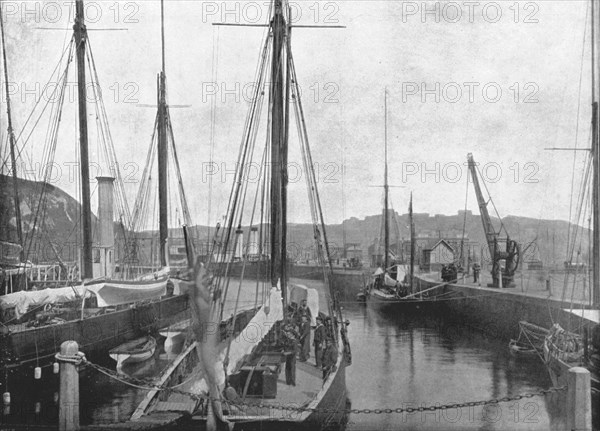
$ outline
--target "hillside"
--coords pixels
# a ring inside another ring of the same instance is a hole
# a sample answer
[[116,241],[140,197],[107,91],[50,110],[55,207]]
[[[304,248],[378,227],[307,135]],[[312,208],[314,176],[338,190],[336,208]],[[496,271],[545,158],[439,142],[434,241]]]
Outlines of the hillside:
[[[64,261],[75,261],[78,251],[78,237],[79,202],[58,188],[48,184],[45,212],[36,213],[43,183],[19,179],[19,192],[24,230],[30,239],[35,218],[44,222],[36,231],[30,260],[37,262],[54,261],[54,253],[49,243],[53,243]],[[523,244],[523,248],[535,240],[536,247],[528,247],[526,258],[543,260],[546,265],[556,262],[560,266],[565,259],[569,223],[564,221],[540,220],[509,215],[503,219],[503,223],[513,239]],[[465,225],[465,237],[471,243],[486,247],[480,216],[469,212],[460,211],[455,215],[433,215],[418,213],[414,215],[417,238],[441,238],[460,239]],[[340,224],[328,225],[327,230],[328,239],[332,250],[343,247],[344,242],[360,244],[364,260],[368,259],[368,247],[376,242],[380,235],[382,214],[378,214],[360,219],[353,217]],[[0,187],[0,214],[2,221],[0,228],[0,239],[16,240],[15,221],[12,194],[12,178],[1,175],[0,179],[5,187]],[[300,258],[309,253],[312,248],[313,230],[311,224],[291,224],[288,228],[288,251],[295,257]],[[410,239],[408,214],[394,214],[391,219],[391,243]],[[193,234],[200,252],[205,251],[208,234],[207,226],[194,226]],[[581,261],[587,260],[588,250],[587,240],[589,233],[587,229],[581,229]],[[172,237],[182,236],[180,229],[172,229]],[[499,219],[493,219],[494,225],[499,227]],[[152,234],[147,232],[141,235],[148,237]],[[98,222],[94,216],[93,226]]]
[[[40,196],[45,185],[41,182],[18,179],[18,185],[23,232],[26,239],[25,251],[29,248],[28,259],[37,263],[56,261],[55,254],[49,243],[52,243],[64,261],[75,261],[78,255],[80,206],[79,202],[59,188],[46,183],[46,192],[44,201],[40,206]],[[13,178],[5,175],[0,175],[0,209],[0,239],[17,242],[16,223],[13,195]],[[97,225],[97,218],[93,216],[93,226]]]

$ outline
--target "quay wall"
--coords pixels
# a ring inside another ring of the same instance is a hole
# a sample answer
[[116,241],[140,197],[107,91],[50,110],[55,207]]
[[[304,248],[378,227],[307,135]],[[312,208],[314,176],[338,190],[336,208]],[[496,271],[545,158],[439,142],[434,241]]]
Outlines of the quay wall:
[[[553,323],[558,323],[564,328],[577,328],[581,325],[587,326],[591,329],[593,322],[571,314],[563,310],[570,308],[570,303],[558,300],[532,296],[520,293],[506,291],[502,289],[463,285],[459,284],[449,284],[442,288],[448,299],[442,302],[445,309],[449,311],[448,317],[452,320],[466,324],[496,338],[508,340],[519,337],[519,321],[526,321],[545,328],[550,328]],[[417,276],[415,281],[421,290],[440,284],[440,281],[432,280],[422,276]]]

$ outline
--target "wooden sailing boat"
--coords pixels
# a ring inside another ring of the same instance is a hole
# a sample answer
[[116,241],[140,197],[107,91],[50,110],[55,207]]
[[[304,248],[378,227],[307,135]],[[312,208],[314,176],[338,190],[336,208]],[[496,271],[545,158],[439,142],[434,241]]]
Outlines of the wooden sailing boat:
[[[76,53],[79,110],[79,144],[81,172],[82,218],[81,284],[32,292],[22,291],[0,297],[0,306],[4,309],[12,307],[18,314],[3,322],[2,340],[6,353],[2,358],[4,366],[10,367],[53,360],[58,345],[65,340],[76,340],[87,354],[105,354],[110,348],[145,334],[150,330],[170,325],[189,317],[188,295],[167,295],[168,267],[162,274],[154,273],[144,279],[129,281],[111,279],[112,271],[102,273],[99,279],[94,271],[89,176],[86,77],[88,37],[85,22],[83,0],[77,0],[74,33],[69,52],[69,64],[72,53]],[[106,217],[101,217],[100,235],[101,239],[100,263],[114,264],[114,240],[112,215],[113,178],[98,178],[99,196],[107,199],[100,202],[99,211],[106,213]],[[84,307],[86,300],[91,294],[95,297],[96,304],[92,307]],[[166,118],[164,96],[159,111],[159,118]],[[40,311],[41,306],[45,309],[40,318],[29,310]],[[52,310],[53,303],[61,305],[59,310]],[[162,249],[166,249],[166,241],[162,241]],[[161,233],[168,230],[161,225]],[[63,76],[67,77],[67,68]],[[43,183],[44,192],[47,183]]]
[[400,298],[400,290],[404,288],[404,280],[399,280],[397,277],[404,278],[401,274],[405,271],[399,271],[399,268],[395,261],[390,262],[389,215],[389,195],[388,172],[388,155],[387,132],[387,90],[386,88],[384,99],[384,146],[385,150],[384,163],[384,183],[383,187],[384,191],[383,222],[383,235],[384,237],[382,267],[378,267],[372,275],[373,278],[366,291],[363,295],[371,304],[383,305],[397,302]]
[[558,324],[554,324],[549,330],[549,334],[545,337],[543,349],[545,361],[555,386],[562,386],[567,384],[569,367],[581,366],[586,367],[591,373],[592,406],[597,416],[600,403],[600,191],[600,126],[598,108],[600,88],[597,77],[600,70],[600,63],[598,59],[599,50],[597,32],[600,27],[600,9],[596,1],[591,0],[592,51],[592,80],[593,84],[592,95],[592,145],[590,154],[592,185],[591,194],[593,224],[592,235],[592,291],[590,308],[581,309],[568,309],[562,310],[568,317],[569,325],[572,320],[576,319],[580,322],[579,326],[583,333],[578,334],[564,329]]
[[[131,426],[160,428],[187,415],[197,429],[217,430],[222,426],[241,430],[322,429],[341,422],[345,415],[346,397],[345,374],[350,352],[341,310],[329,285],[331,267],[322,213],[308,140],[303,108],[290,43],[290,10],[282,0],[275,0],[258,68],[256,91],[249,112],[241,148],[225,226],[216,231],[213,249],[206,266],[197,263],[194,273],[195,340],[173,363],[158,380],[164,390],[151,391],[133,414]],[[305,286],[288,277],[286,263],[288,126],[292,118],[296,119],[302,156],[307,175],[310,206],[316,243],[326,284],[308,281]],[[259,228],[268,240],[259,242],[269,244],[269,279],[248,282],[243,276],[249,252],[243,253],[242,278],[228,272],[235,259],[228,246],[239,242],[241,225]],[[294,305],[307,299],[310,311],[303,315],[312,320],[318,317],[325,321],[324,331],[331,342],[326,351],[322,369],[316,368],[312,359],[295,364],[294,322],[300,311]],[[244,167],[251,163],[255,154],[256,133],[262,105],[268,97],[270,128],[261,159],[263,174],[257,187],[244,180]],[[247,201],[252,215],[249,223],[241,223]],[[300,407],[291,416],[287,407],[291,405]],[[167,388],[177,385],[178,393],[171,393]],[[254,336],[250,335],[257,328],[266,328]],[[295,368],[295,379],[290,372]]]

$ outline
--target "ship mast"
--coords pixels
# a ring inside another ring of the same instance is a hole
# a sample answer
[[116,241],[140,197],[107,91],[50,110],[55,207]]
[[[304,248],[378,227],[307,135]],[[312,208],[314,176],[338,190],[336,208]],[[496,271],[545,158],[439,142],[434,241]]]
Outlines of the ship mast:
[[158,78],[158,139],[157,146],[158,168],[158,189],[159,211],[159,229],[160,259],[161,267],[165,268],[168,264],[167,253],[168,230],[167,183],[168,148],[167,143],[167,118],[168,114],[166,100],[165,50],[164,19],[164,7],[163,0],[161,0],[161,50],[162,68]]
[[389,207],[388,198],[389,193],[388,176],[388,165],[387,120],[387,89],[385,90],[384,105],[384,132],[385,154],[384,181],[384,268],[383,268],[386,273],[388,266],[389,235],[389,220],[388,205]]
[[77,65],[79,120],[80,167],[81,177],[82,233],[82,266],[81,279],[93,278],[92,252],[92,229],[90,195],[88,144],[87,111],[86,100],[86,82],[85,65],[87,34],[85,23],[83,0],[76,0],[76,13],[75,22],[73,27],[76,46]]
[[415,244],[415,229],[413,217],[413,204],[412,193],[411,191],[409,209],[410,233],[410,270],[409,275],[410,279],[409,281],[411,294],[413,291],[414,264]]
[[15,151],[16,141],[12,124],[11,107],[10,100],[7,61],[6,46],[4,30],[4,19],[2,11],[1,1],[0,3],[0,30],[2,42],[3,58],[4,75],[6,95],[6,104],[8,123],[8,130],[13,184],[13,195],[16,221],[16,225],[18,242],[21,247],[20,254],[20,261],[23,262],[25,256],[22,229],[22,224],[20,206],[20,201],[18,193],[16,157]]
[[283,50],[285,43],[287,26],[283,12],[282,0],[275,0],[274,15],[271,22],[272,42],[271,84],[270,95],[271,117],[271,178],[270,182],[271,218],[270,225],[271,247],[271,284],[276,287],[278,280],[282,290],[282,295],[285,311],[286,301],[286,232],[287,210],[286,206],[287,194],[287,152],[288,148],[287,137],[288,122],[286,116],[287,110],[284,106],[284,88],[289,89],[289,75],[287,75],[284,83],[284,61]]
[[592,144],[593,182],[592,192],[593,196],[592,200],[593,208],[593,260],[592,271],[593,280],[592,305],[596,307],[600,306],[600,221],[599,198],[600,187],[599,183],[600,179],[600,134],[598,116],[598,90],[596,73],[600,67],[600,62],[597,62],[593,51],[596,50],[596,55],[600,54],[600,41],[595,33],[597,25],[600,21],[600,8],[594,5],[595,1],[592,0],[592,95],[593,99],[592,104],[592,127],[593,131]]

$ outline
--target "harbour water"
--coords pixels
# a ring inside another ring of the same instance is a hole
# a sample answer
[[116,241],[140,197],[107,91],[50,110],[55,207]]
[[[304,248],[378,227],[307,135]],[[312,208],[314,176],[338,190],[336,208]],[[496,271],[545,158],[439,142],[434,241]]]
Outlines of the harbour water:
[[[509,353],[506,343],[489,337],[460,323],[448,321],[441,307],[399,312],[389,312],[354,303],[346,303],[344,316],[351,322],[349,332],[354,362],[345,372],[352,409],[414,408],[483,400],[533,393],[552,386],[548,374],[540,359],[515,357]],[[410,413],[372,413],[350,414],[347,431],[388,430],[564,430],[563,399],[555,394],[490,405]],[[41,380],[34,380],[33,370],[13,372],[8,379],[12,400],[10,408],[4,407],[1,426],[12,428],[10,424],[53,425],[57,423],[58,378],[46,367]],[[80,380],[82,424],[119,422],[127,418],[146,392],[115,381],[93,370],[84,370]],[[169,357],[161,344],[153,359],[142,364],[125,368],[124,372],[142,378],[154,375],[167,364]],[[177,351],[181,346],[172,346],[169,351]],[[108,359],[105,365],[115,367]]]
[[[443,307],[404,310],[399,313],[348,304],[345,314],[352,323],[349,331],[353,353],[353,363],[347,374],[347,381],[353,408],[384,409],[431,407],[442,405],[502,398],[508,396],[533,393],[552,386],[547,370],[539,358],[515,357],[510,353],[505,342],[492,338],[459,322],[454,322],[444,317],[446,313]],[[351,414],[347,429],[351,431],[384,430],[564,430],[564,396],[553,394],[485,406],[477,406],[411,413]]]

